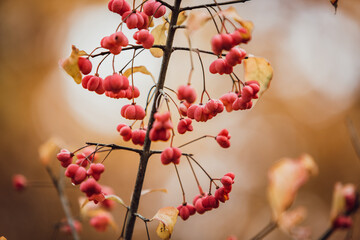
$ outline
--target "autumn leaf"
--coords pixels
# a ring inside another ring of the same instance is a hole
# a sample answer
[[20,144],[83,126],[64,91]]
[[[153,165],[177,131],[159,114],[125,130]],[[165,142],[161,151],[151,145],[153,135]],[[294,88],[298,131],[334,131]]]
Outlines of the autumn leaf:
[[50,139],[41,145],[40,146],[38,150],[41,163],[45,166],[48,165],[51,160],[51,159],[55,158],[56,151],[57,152],[59,149],[59,140],[55,138],[50,138]]
[[167,189],[144,189],[146,190],[142,190],[141,193],[142,196],[153,192],[160,192],[167,193]]
[[331,211],[330,216],[330,222],[334,222],[339,215],[345,213],[347,209],[346,208],[346,198],[351,199],[356,199],[356,188],[354,184],[346,184],[344,185],[339,182],[338,181],[335,185],[333,195]]
[[124,71],[126,72],[123,73],[124,77],[125,75],[128,79],[129,77],[133,72],[133,74],[137,72],[144,73],[142,74],[149,75],[152,79],[155,84],[155,79],[151,72],[149,72],[145,66],[138,66],[136,67],[130,68]]
[[3,236],[2,237],[1,235],[0,240],[8,240]]
[[273,218],[276,222],[281,216],[292,204],[295,199],[297,192],[302,185],[306,183],[311,175],[316,175],[318,171],[317,166],[312,157],[306,154],[304,154],[297,159],[293,159],[287,158],[282,159],[271,167],[268,173],[269,178],[268,195],[269,200],[273,213]]
[[[282,231],[290,236],[293,236],[297,229],[299,229],[298,225],[304,221],[306,217],[307,213],[306,209],[301,206],[296,208],[295,209],[286,211],[281,214],[278,220],[278,225],[279,227]],[[310,230],[303,227],[302,229],[301,227],[302,233],[302,234],[306,235],[310,235]],[[300,239],[305,239],[303,238],[302,238]]]
[[273,69],[269,62],[264,58],[260,57],[249,57],[246,59],[244,59],[244,75],[245,81],[255,80],[259,82],[260,86],[259,97],[269,88],[273,75]]
[[336,13],[338,5],[338,0],[330,0],[330,3],[333,5],[335,9],[335,13]]
[[187,15],[185,11],[183,11],[179,13],[177,21],[177,25],[181,25],[182,24],[186,21],[187,17]]
[[128,207],[127,206],[121,198],[115,195],[107,195],[106,194],[105,199],[112,200],[124,206],[124,207]]
[[81,51],[78,49],[73,45],[72,46],[72,50],[71,55],[67,58],[59,61],[60,66],[72,77],[77,84],[80,84],[82,79],[82,77],[78,64],[78,58],[81,56],[88,55],[85,53],[87,52]]
[[211,18],[209,15],[201,11],[191,11],[186,26],[186,34],[189,36],[195,31],[199,29],[204,25],[207,24],[205,23],[211,19]]
[[[164,23],[157,26],[151,31],[151,33],[154,37],[154,45],[165,45],[166,43],[166,37],[165,32],[166,32],[168,28],[168,24],[169,23],[165,22]],[[150,51],[153,56],[157,58],[159,58],[163,56],[163,50],[159,48],[151,48]]]
[[156,231],[157,234],[161,239],[166,240],[170,239],[172,233],[176,222],[177,220],[178,212],[177,208],[173,207],[166,207],[159,209],[157,213],[155,215],[151,220],[155,219],[160,221]]

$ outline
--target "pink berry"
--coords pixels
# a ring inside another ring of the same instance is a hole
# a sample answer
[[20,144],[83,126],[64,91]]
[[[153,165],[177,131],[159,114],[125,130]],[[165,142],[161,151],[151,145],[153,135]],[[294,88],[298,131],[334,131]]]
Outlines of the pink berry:
[[95,216],[90,219],[90,225],[96,229],[97,231],[102,232],[106,231],[106,230],[110,224],[111,220],[111,219],[108,213],[101,213]]
[[183,85],[178,88],[177,96],[178,95],[178,100],[185,100],[189,103],[191,104],[195,102],[197,95],[195,89],[190,85]]
[[180,149],[175,147],[167,147],[161,154],[161,160],[162,164],[166,165],[170,163],[179,164],[180,160],[180,158],[182,154]]
[[27,180],[24,175],[18,174],[17,174],[13,176],[12,181],[13,186],[15,190],[20,191],[24,190],[27,186]]
[[89,59],[81,57],[79,57],[78,60],[78,65],[81,72],[85,75],[89,74],[91,72],[92,68],[92,64],[89,60]]
[[90,167],[87,171],[87,175],[91,176],[96,180],[98,181],[100,179],[100,175],[104,172],[105,168],[103,164],[101,163],[95,163],[97,164],[92,163],[91,165],[90,163]]
[[100,194],[101,192],[101,187],[96,181],[94,178],[88,178],[88,179],[80,184],[80,190],[86,194],[88,198],[95,194]]

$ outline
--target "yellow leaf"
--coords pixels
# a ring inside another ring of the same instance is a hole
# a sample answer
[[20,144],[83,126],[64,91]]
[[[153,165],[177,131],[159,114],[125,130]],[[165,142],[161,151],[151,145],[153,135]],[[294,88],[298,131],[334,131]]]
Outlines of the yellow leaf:
[[157,234],[160,238],[165,240],[170,239],[172,233],[176,222],[177,220],[178,212],[177,208],[173,207],[166,207],[158,210],[158,211],[155,215],[151,220],[155,219],[160,221],[156,231]]
[[[159,25],[154,28],[151,32],[151,33],[154,37],[154,45],[165,45],[166,43],[166,37],[165,32],[167,31],[168,27],[168,23],[166,22],[164,23]],[[151,48],[150,51],[153,56],[157,58],[159,58],[163,56],[163,50],[159,48]]]
[[186,33],[188,36],[192,34],[195,31],[201,28],[205,23],[211,19],[211,17],[207,14],[201,11],[191,11],[187,22],[186,29]]
[[51,159],[55,158],[57,150],[58,152],[59,150],[59,140],[58,140],[55,138],[50,138],[50,139],[41,145],[40,146],[38,150],[41,163],[45,166],[48,165]]
[[260,96],[269,88],[273,75],[273,69],[269,62],[265,59],[260,57],[248,57],[250,58],[244,60],[244,65],[245,81],[255,80],[259,82],[260,86],[260,90],[258,94]]
[[67,58],[59,61],[60,66],[72,77],[77,84],[80,84],[82,79],[82,77],[78,64],[78,60],[79,56],[87,55],[86,52],[78,50],[73,44],[72,46],[72,50],[71,55]]
[[126,70],[123,74],[125,76],[126,76],[128,79],[132,72],[133,73],[139,72],[142,73],[146,75],[149,75],[152,79],[155,84],[155,79],[151,72],[149,72],[145,66],[138,66],[136,67],[130,68]]
[[113,200],[118,203],[124,206],[124,207],[128,207],[127,206],[121,198],[115,195],[105,195],[105,199]]
[[297,159],[293,159],[287,158],[282,159],[271,167],[268,173],[269,181],[268,192],[268,196],[271,208],[273,212],[273,218],[276,222],[282,214],[290,207],[295,199],[298,190],[302,185],[306,183],[310,176],[317,173],[317,167],[313,159],[308,155],[303,155]]
[[142,190],[141,193],[141,195],[145,195],[153,192],[162,192],[167,193],[167,189],[145,189],[147,190]]
[[177,25],[180,25],[186,21],[187,17],[187,15],[185,11],[181,12],[180,12],[178,16]]
[[338,181],[335,185],[333,195],[331,211],[330,216],[330,221],[333,222],[339,215],[340,214],[344,214],[346,211],[346,196],[354,196],[356,199],[356,188],[354,184],[346,184],[344,185],[339,182]]

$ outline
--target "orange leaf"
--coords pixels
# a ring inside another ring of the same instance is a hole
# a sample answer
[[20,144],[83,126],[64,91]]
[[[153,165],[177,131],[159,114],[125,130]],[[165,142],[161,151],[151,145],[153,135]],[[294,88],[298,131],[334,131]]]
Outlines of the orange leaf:
[[201,28],[205,23],[211,19],[211,17],[207,14],[201,11],[191,11],[191,12],[188,19],[186,27],[186,33],[188,36],[192,34],[195,31]]
[[127,77],[128,78],[133,72],[133,74],[137,72],[144,73],[142,74],[149,75],[152,79],[155,84],[155,79],[151,72],[149,72],[145,66],[139,66],[131,68],[130,68],[124,71],[123,75]]
[[311,156],[304,154],[300,158],[296,159],[285,158],[274,164],[270,169],[268,173],[269,178],[268,195],[269,200],[273,213],[273,217],[276,222],[282,214],[290,207],[295,199],[298,190],[302,185],[306,183],[310,176],[317,174],[317,166]]
[[269,88],[273,75],[273,69],[269,62],[264,58],[260,57],[247,57],[249,58],[244,60],[244,65],[245,81],[255,80],[259,82],[260,86],[259,97]]
[[157,234],[160,238],[165,240],[170,239],[172,233],[176,222],[177,220],[178,212],[177,208],[173,207],[166,207],[158,210],[158,211],[155,215],[151,220],[155,219],[160,221],[156,231]]
[[8,240],[3,236],[2,237],[1,235],[0,240]]
[[177,25],[181,25],[182,23],[186,21],[187,17],[187,15],[185,11],[181,11],[183,12],[180,12],[178,16]]
[[54,138],[50,138],[50,139],[41,145],[40,146],[38,150],[41,163],[45,166],[48,165],[51,159],[55,158],[57,150],[58,152],[59,150],[59,140],[58,140]]
[[78,64],[78,60],[79,56],[88,55],[83,51],[81,51],[78,49],[73,45],[72,46],[72,50],[71,55],[67,58],[59,61],[60,66],[72,77],[77,84],[80,84],[82,79],[82,77]]
[[[166,22],[164,23],[159,25],[154,28],[151,32],[151,33],[154,37],[154,45],[165,45],[166,43],[166,37],[165,33],[168,29],[168,23]],[[159,48],[151,48],[150,51],[153,56],[157,58],[159,58],[163,56],[163,50]]]

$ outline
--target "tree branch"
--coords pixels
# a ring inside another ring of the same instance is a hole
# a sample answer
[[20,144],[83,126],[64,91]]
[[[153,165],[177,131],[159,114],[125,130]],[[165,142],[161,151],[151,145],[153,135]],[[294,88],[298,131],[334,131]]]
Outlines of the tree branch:
[[180,11],[184,11],[196,9],[203,8],[218,6],[225,5],[233,4],[238,3],[243,3],[251,0],[233,0],[235,1],[230,1],[218,3],[207,4],[191,6],[182,8],[181,7]]

